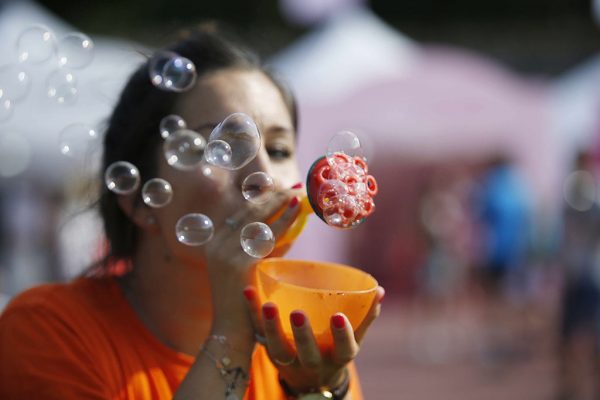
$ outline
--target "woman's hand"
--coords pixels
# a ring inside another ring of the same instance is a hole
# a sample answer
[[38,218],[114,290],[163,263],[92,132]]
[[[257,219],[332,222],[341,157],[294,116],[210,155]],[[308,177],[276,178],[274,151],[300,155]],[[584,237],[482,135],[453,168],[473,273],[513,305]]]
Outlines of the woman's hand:
[[[372,322],[376,319],[380,312],[380,303],[385,293],[382,287],[377,287],[377,293],[365,318],[359,327],[355,331],[344,314],[338,313],[331,316],[330,323],[334,346],[330,353],[324,354],[320,351],[315,339],[309,320],[305,313],[301,310],[293,311],[290,316],[280,316],[276,305],[272,303],[259,304],[256,289],[252,286],[248,286],[244,291],[256,332],[266,338],[266,348],[271,359],[280,372],[280,376],[294,392],[303,393],[324,386],[335,388],[341,384],[344,378],[344,372],[346,365],[356,357],[360,348],[360,344]],[[296,351],[286,339],[282,327],[282,319],[289,317],[292,327]]]
[[275,193],[267,203],[258,205],[247,202],[243,203],[243,207],[227,218],[215,231],[214,237],[203,249],[209,278],[211,286],[215,323],[219,329],[225,323],[227,330],[234,329],[234,325],[240,325],[240,316],[244,315],[243,321],[247,321],[247,312],[241,295],[237,296],[232,294],[240,292],[250,281],[251,267],[259,260],[245,253],[240,244],[240,237],[241,229],[249,223],[265,221],[279,210],[286,208],[281,216],[271,223],[270,227],[276,239],[283,234],[294,220],[299,212],[298,199],[297,195],[302,193],[297,190],[283,190]]
[[[249,273],[250,267],[259,260],[244,252],[240,244],[240,235],[243,227],[252,222],[263,222],[283,208],[286,210],[270,226],[276,241],[284,233],[297,216],[299,209],[299,200],[297,196],[303,192],[297,190],[283,190],[275,193],[269,201],[263,204],[254,204],[246,201],[236,212],[224,219],[221,225],[215,229],[215,234],[212,240],[204,246],[204,254],[209,274],[217,280],[222,279],[231,280],[231,274],[239,273],[243,275]],[[244,281],[242,288],[249,282]]]

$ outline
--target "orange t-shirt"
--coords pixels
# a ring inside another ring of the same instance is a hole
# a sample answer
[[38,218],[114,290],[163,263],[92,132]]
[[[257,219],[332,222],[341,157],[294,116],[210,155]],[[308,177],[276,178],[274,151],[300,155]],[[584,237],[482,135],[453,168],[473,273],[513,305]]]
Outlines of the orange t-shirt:
[[[15,298],[0,317],[0,399],[171,399],[194,361],[194,357],[170,349],[157,340],[143,325],[127,302],[114,278],[81,278],[66,284],[47,284],[28,290]],[[244,400],[258,400],[285,399],[277,379],[277,371],[270,361],[263,347],[258,345],[252,360],[250,383]],[[353,400],[363,399],[354,367],[351,364],[351,392]]]

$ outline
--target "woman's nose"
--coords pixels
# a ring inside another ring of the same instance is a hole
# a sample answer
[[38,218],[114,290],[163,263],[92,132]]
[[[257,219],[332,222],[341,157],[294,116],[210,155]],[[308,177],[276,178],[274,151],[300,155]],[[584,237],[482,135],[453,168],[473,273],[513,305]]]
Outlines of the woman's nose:
[[241,188],[242,184],[247,177],[251,174],[257,172],[264,172],[272,178],[272,167],[269,155],[264,147],[261,147],[258,152],[255,158],[245,166],[239,170],[237,178],[238,182],[238,187]]

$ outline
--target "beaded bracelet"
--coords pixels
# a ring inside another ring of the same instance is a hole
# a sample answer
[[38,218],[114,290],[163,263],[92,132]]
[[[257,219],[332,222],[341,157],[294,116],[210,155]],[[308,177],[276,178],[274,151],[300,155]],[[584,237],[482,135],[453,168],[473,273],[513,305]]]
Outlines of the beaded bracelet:
[[[225,382],[225,400],[239,400],[239,396],[234,393],[239,384],[247,385],[249,376],[247,372],[241,367],[230,367],[231,363],[231,359],[226,355],[220,358],[215,357],[206,347],[206,343],[201,347],[200,351],[208,356],[214,363],[221,376]],[[211,335],[207,341],[212,340],[216,341],[220,344],[230,349],[231,347],[227,341],[227,337],[220,335]],[[241,382],[237,382],[240,380],[241,378]]]

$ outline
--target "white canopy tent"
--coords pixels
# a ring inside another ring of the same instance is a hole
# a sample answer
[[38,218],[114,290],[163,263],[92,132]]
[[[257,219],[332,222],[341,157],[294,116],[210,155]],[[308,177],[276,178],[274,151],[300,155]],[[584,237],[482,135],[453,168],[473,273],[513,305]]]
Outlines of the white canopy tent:
[[[88,67],[72,71],[78,83],[78,97],[74,103],[61,105],[46,96],[46,79],[51,72],[58,69],[57,59],[53,58],[39,65],[23,65],[24,69],[30,77],[31,87],[26,98],[14,103],[14,114],[6,121],[0,122],[0,135],[18,136],[25,139],[28,146],[19,145],[20,153],[8,148],[0,149],[3,157],[9,157],[16,161],[23,156],[30,160],[31,165],[24,165],[24,174],[41,175],[60,184],[74,167],[73,161],[61,154],[59,147],[59,132],[70,123],[81,123],[96,127],[108,117],[123,84],[134,68],[142,62],[144,58],[137,52],[142,48],[132,43],[93,37],[94,45],[94,58]],[[0,12],[0,65],[13,64],[17,63],[17,39],[22,32],[35,25],[44,25],[51,29],[59,40],[64,34],[77,31],[33,2],[25,1],[7,2]]]
[[[72,198],[57,211],[53,198],[67,186],[75,186],[97,174],[101,132],[95,142],[90,142],[89,152],[76,153],[76,158],[69,158],[60,153],[59,136],[62,129],[73,123],[85,124],[99,131],[115,103],[122,87],[130,74],[144,59],[137,50],[142,50],[140,46],[128,42],[92,37],[95,46],[93,61],[83,69],[73,70],[78,83],[78,97],[74,103],[61,105],[47,96],[46,80],[49,74],[59,67],[55,57],[39,65],[22,65],[32,84],[25,99],[14,102],[14,112],[9,119],[0,121],[0,188],[3,223],[10,234],[4,239],[10,244],[3,249],[8,251],[0,261],[0,291],[13,294],[35,283],[57,277],[48,275],[58,247],[60,273],[73,276],[90,263],[98,243],[100,224],[93,212],[80,213],[90,200],[78,191],[79,198]],[[0,66],[17,63],[17,39],[22,32],[35,25],[43,25],[51,29],[59,40],[65,34],[76,30],[31,1],[6,2],[0,10]],[[55,232],[58,227],[59,238],[48,237],[44,232]]]

